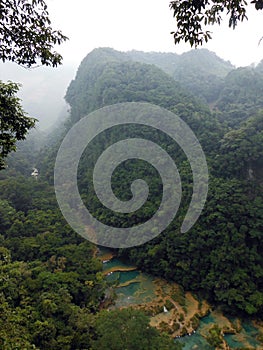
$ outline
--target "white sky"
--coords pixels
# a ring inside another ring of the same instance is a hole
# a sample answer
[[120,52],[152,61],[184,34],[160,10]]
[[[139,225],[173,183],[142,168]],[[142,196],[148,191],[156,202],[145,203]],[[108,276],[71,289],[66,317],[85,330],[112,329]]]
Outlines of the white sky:
[[[57,49],[64,55],[64,63],[78,66],[81,60],[94,48],[104,46],[113,48],[117,50],[124,51],[135,49],[145,51],[174,52],[179,53],[190,50],[190,45],[175,46],[170,32],[175,29],[175,23],[169,6],[170,0],[74,0],[47,0],[50,15],[54,27],[63,31],[71,39]],[[257,11],[252,8],[249,14],[249,20],[239,24],[235,30],[229,29],[227,20],[219,26],[212,26],[213,38],[205,47],[215,52],[221,57],[232,62],[236,66],[248,65],[263,59],[263,42],[258,46],[259,39],[263,36],[263,11]]]

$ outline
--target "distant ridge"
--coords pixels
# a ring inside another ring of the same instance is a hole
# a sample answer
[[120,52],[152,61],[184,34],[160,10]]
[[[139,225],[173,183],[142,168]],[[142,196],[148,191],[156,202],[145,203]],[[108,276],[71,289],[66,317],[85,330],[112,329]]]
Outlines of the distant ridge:
[[179,55],[175,53],[157,52],[146,52],[133,50],[126,52],[118,51],[108,47],[97,48],[90,52],[82,61],[76,74],[79,80],[85,71],[95,69],[100,64],[109,62],[134,61],[141,63],[154,65],[161,69],[179,82],[184,87],[196,96],[209,103],[217,99],[224,78],[229,72],[235,68],[229,61],[225,61],[212,52],[206,49],[196,49]]
[[[248,67],[236,68],[228,61],[223,60],[214,53],[206,49],[198,49],[189,51],[180,55],[173,53],[132,51],[124,52],[117,51],[111,48],[106,47],[94,49],[82,60],[75,78],[71,83],[66,94],[66,99],[69,104],[75,106],[72,111],[73,119],[76,120],[82,115],[102,105],[98,100],[98,85],[104,85],[104,103],[109,98],[109,94],[114,95],[113,88],[114,83],[115,97],[118,83],[122,74],[124,67],[113,67],[105,69],[105,65],[120,64],[129,64],[131,68],[131,62],[149,66],[146,70],[152,70],[156,84],[159,85],[157,75],[162,75],[162,85],[167,80],[167,86],[171,86],[171,81],[168,76],[177,82],[177,88],[184,89],[186,94],[191,95],[217,113],[218,117],[221,121],[234,128],[238,128],[240,124],[258,110],[263,108],[262,96],[263,92],[263,60],[255,67]],[[120,97],[130,80],[136,78],[129,76],[125,86],[122,82],[122,91],[119,92]],[[106,94],[106,85],[112,88]],[[89,100],[89,106],[84,107],[87,99]],[[84,89],[86,95],[81,94]],[[102,80],[108,81],[107,85]],[[145,90],[149,89],[145,84]],[[167,78],[163,77],[166,72]],[[138,67],[133,66],[136,71]],[[246,109],[242,107],[245,103]],[[117,99],[113,98],[112,103]],[[160,69],[159,73],[155,70]],[[166,90],[168,95],[171,93]],[[79,110],[83,107],[83,111]]]

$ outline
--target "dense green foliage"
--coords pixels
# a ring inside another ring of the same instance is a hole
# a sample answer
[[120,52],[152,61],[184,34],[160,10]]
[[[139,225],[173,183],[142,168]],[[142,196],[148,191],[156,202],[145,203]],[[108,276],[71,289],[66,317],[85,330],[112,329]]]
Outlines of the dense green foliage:
[[[263,159],[262,154],[263,128],[263,115],[260,96],[262,69],[262,63],[257,67],[229,71],[231,66],[203,50],[200,55],[211,63],[209,72],[200,72],[198,60],[184,59],[184,66],[177,57],[173,66],[173,56],[132,52],[125,54],[109,49],[97,49],[88,55],[80,66],[76,77],[69,86],[66,97],[71,106],[71,115],[67,128],[95,109],[113,103],[129,101],[145,101],[159,105],[179,115],[194,131],[205,151],[210,173],[209,193],[203,213],[192,229],[184,234],[179,230],[189,204],[192,192],[192,175],[190,166],[182,150],[162,133],[147,127],[139,128],[133,124],[128,127],[114,128],[96,137],[83,154],[78,169],[79,189],[84,202],[98,219],[105,223],[116,226],[135,225],[151,217],[158,207],[162,189],[160,178],[154,169],[142,161],[130,160],[120,165],[113,174],[112,187],[116,196],[125,201],[131,197],[130,182],[141,177],[149,184],[150,194],[146,204],[133,215],[115,215],[100,204],[91,185],[93,168],[100,153],[111,144],[127,137],[144,137],[157,143],[167,151],[177,164],[183,184],[183,194],[181,206],[175,219],[163,233],[143,246],[120,250],[118,255],[129,259],[144,271],[176,281],[186,289],[192,290],[233,314],[262,317],[263,311],[263,263],[262,250],[263,206],[262,191]],[[48,139],[49,145],[38,151],[39,146],[33,136],[26,144],[22,143],[17,153],[8,159],[9,168],[0,173],[0,296],[1,302],[0,345],[5,349],[104,349],[167,349],[178,348],[172,342],[149,326],[149,319],[139,312],[130,310],[100,312],[100,305],[105,296],[105,281],[101,272],[102,264],[94,255],[94,247],[71,230],[63,218],[57,206],[53,188],[54,161],[61,139],[61,133]],[[201,80],[198,100],[195,93],[198,89],[199,76],[212,76],[209,87],[216,86],[209,94]],[[215,329],[210,332],[210,344],[219,342],[219,333]],[[30,177],[31,167],[38,167],[40,174],[37,180]],[[177,80],[183,81],[185,74],[186,80],[184,85],[174,80],[177,71]],[[196,68],[188,71],[187,65],[192,63]],[[230,85],[234,95],[226,92]],[[210,107],[199,99],[211,102]],[[245,77],[241,85],[238,77]],[[159,68],[164,66],[167,74]],[[231,114],[231,109],[236,109],[235,114]],[[230,103],[224,103],[228,96]]]
[[226,77],[223,85],[219,93],[218,98],[215,102],[215,106],[220,112],[219,118],[233,128],[239,127],[241,123],[263,108],[262,96],[263,90],[263,73],[259,66],[255,68],[247,67],[239,68],[230,72]]
[[94,333],[92,329],[92,315],[98,310],[100,302],[104,295],[105,283],[101,270],[101,262],[94,258],[94,247],[74,233],[63,219],[57,206],[52,187],[44,182],[22,176],[10,177],[10,173],[3,172],[0,182],[0,217],[1,243],[0,254],[1,258],[0,269],[0,277],[1,281],[0,294],[1,302],[0,347],[4,349],[31,349],[35,348],[42,349],[79,349],[88,348]]
[[[232,96],[232,101],[240,106],[245,114],[229,117],[229,110],[232,106],[223,103],[223,93],[231,76],[235,74],[241,77],[242,70],[234,70],[228,74],[231,66],[217,58],[213,61],[213,55],[202,51],[200,56],[211,62],[209,73],[221,79],[220,86],[211,98],[218,100],[217,105],[221,110],[212,112],[168,76],[151,65],[128,62],[126,56],[108,49],[94,51],[83,60],[76,77],[68,89],[67,98],[72,108],[72,118],[76,121],[94,108],[108,104],[122,101],[143,100],[158,104],[178,114],[195,132],[205,151],[210,170],[210,182],[208,198],[204,212],[196,225],[188,232],[183,234],[178,231],[189,203],[191,192],[191,172],[186,159],[177,147],[171,145],[169,140],[146,129],[140,132],[131,126],[127,130],[117,129],[97,139],[83,155],[79,168],[79,187],[86,204],[102,222],[118,226],[124,215],[115,215],[100,205],[93,190],[88,185],[92,179],[92,170],[99,154],[110,144],[128,136],[140,135],[159,143],[174,159],[180,171],[184,184],[182,205],[175,220],[161,236],[141,247],[120,251],[121,255],[130,259],[143,270],[181,283],[185,288],[199,291],[211,301],[221,304],[232,313],[262,314],[263,301],[262,296],[262,221],[263,217],[262,204],[262,117],[259,85],[254,86],[252,77],[249,84],[240,84],[238,79],[232,90],[239,89],[236,99]],[[128,217],[125,225],[130,226],[150,217],[158,205],[158,195],[161,187],[158,179],[145,164],[127,162],[119,167],[112,179],[112,185],[117,196],[124,200],[130,198],[129,184],[136,178],[143,178],[148,182],[153,195],[152,201],[139,212]],[[252,103],[250,97],[258,89],[258,105]],[[188,84],[192,91],[197,88],[198,78],[190,85],[190,78]],[[255,81],[260,81],[262,73],[254,69]],[[141,56],[137,53],[129,53],[138,61]],[[240,98],[248,87],[247,100]],[[154,56],[141,55],[144,62]],[[192,67],[191,74],[198,76],[199,72]],[[188,72],[186,59],[182,71]],[[206,91],[201,90],[205,99],[207,98]],[[235,131],[229,128],[235,123]],[[250,101],[250,105],[241,102]],[[205,86],[201,80],[200,87]],[[188,65],[192,62],[189,58]]]
[[36,119],[28,117],[22,108],[20,100],[16,95],[19,89],[19,85],[11,82],[6,83],[0,82],[0,169],[4,168],[4,160],[8,154],[12,151],[16,150],[16,144],[17,140],[24,140],[28,130],[34,127]]
[[[217,119],[224,125],[233,128],[238,128],[242,122],[263,108],[262,102],[263,76],[262,61],[255,68],[247,67],[235,69],[232,64],[221,59],[214,54],[205,49],[195,50],[179,55],[172,53],[148,53],[132,51],[126,53],[115,51],[109,48],[95,49],[82,61],[75,78],[70,85],[67,92],[66,98],[72,109],[71,116],[74,122],[94,109],[110,103],[125,101],[136,100],[141,93],[141,100],[145,100],[145,91],[141,91],[144,87],[142,82],[138,89],[137,98],[134,94],[134,83],[129,89],[133,91],[133,96],[128,97],[129,91],[127,86],[123,87],[123,82],[128,79],[135,80],[136,75],[135,71],[133,78],[130,72],[122,77],[124,69],[132,68],[136,70],[136,66],[131,67],[133,61],[152,65],[147,67],[148,75],[151,75],[151,80],[156,79],[156,84],[160,85],[154,98],[148,94],[146,101],[159,104],[167,108],[176,105],[176,100],[171,104],[161,101],[158,95],[162,90],[163,80],[167,86],[165,91],[168,96],[178,96],[183,104],[197,103],[193,96],[209,106],[212,111],[217,114]],[[157,72],[153,65],[157,66],[174,78],[180,85],[169,82],[163,73]],[[198,111],[205,107],[199,104],[199,108],[193,107]],[[152,92],[156,89],[151,86]],[[193,97],[188,97],[190,92]]]
[[[150,102],[167,108],[175,105],[187,99],[189,96],[180,86],[176,85],[174,80],[155,66],[128,61],[124,56],[118,61],[115,56],[111,55],[111,50],[102,50],[102,60],[101,53],[96,51],[92,52],[90,56],[83,61],[79,69],[75,80],[72,81],[67,91],[66,98],[67,102],[71,105],[71,114],[72,122],[74,123],[90,112],[103,106],[120,102],[139,101]],[[109,57],[105,60],[103,55],[109,51]]]
[[143,53],[132,51],[122,55],[122,60],[125,57],[137,61],[150,64],[154,64],[166,72],[179,82],[181,86],[205,103],[208,103],[210,107],[217,115],[217,117],[221,123],[232,128],[238,128],[243,121],[252,116],[263,108],[262,102],[263,80],[263,61],[259,63],[256,67],[246,67],[235,69],[233,65],[229,62],[224,61],[211,52],[205,49],[193,50],[180,55],[174,54]]
[[[262,267],[262,228],[263,218],[262,211],[263,205],[260,193],[253,193],[253,185],[247,186],[244,182],[236,180],[210,179],[210,192],[204,213],[192,230],[185,234],[180,233],[178,229],[171,227],[165,235],[143,247],[129,250],[128,256],[143,269],[157,275],[161,275],[168,279],[178,281],[187,289],[199,291],[211,301],[223,304],[226,310],[232,313],[262,314],[262,278],[263,274]],[[122,253],[127,255],[127,250]]]
[[54,45],[60,44],[67,39],[60,31],[56,31],[51,28],[51,23],[45,0],[25,0],[21,1],[7,0],[2,0],[0,8],[0,60],[4,61],[12,61],[25,66],[29,67],[38,63],[38,59],[44,65],[49,65],[56,66],[62,62],[62,56],[54,50]]
[[92,78],[91,74],[98,65],[102,63],[133,61],[157,66],[174,78],[184,87],[198,97],[210,103],[215,102],[224,84],[224,79],[228,73],[235,68],[232,64],[221,59],[211,52],[205,49],[196,50],[187,52],[181,55],[174,53],[158,53],[152,52],[148,53],[139,51],[119,52],[109,48],[104,48],[100,49],[96,49],[89,54],[82,62],[78,70],[76,78],[71,84],[68,90],[67,97],[68,102],[75,104],[71,98],[72,94],[81,87],[85,87]]
[[191,51],[182,54],[180,58],[180,63],[174,70],[172,74],[175,79],[179,81],[182,85],[193,93],[197,97],[211,104],[212,103],[217,100],[219,94],[224,85],[224,79],[231,70],[235,69],[230,63],[223,60],[218,57],[213,53],[205,49],[200,49],[195,52]]
[[187,90],[191,92],[194,96],[209,104],[210,108],[217,114],[217,117],[222,124],[234,128],[238,128],[242,122],[255,114],[263,108],[262,100],[263,86],[263,60],[255,67],[246,67],[235,69],[230,62],[224,61],[211,52],[205,49],[194,50],[187,52],[179,56],[175,54],[166,54],[150,53],[129,52],[125,55],[136,61],[151,64],[155,64],[169,74]]
[[64,221],[56,204],[52,187],[42,181],[20,175],[18,169],[14,169],[1,172],[0,187],[0,281],[0,347],[7,350],[20,349],[50,349],[54,350],[111,349],[181,349],[181,346],[176,344],[166,336],[159,333],[156,329],[149,326],[149,319],[141,312],[129,310],[106,312],[98,313],[100,304],[103,299],[106,283],[101,271],[102,263],[94,257],[95,247],[75,234]]
[[[192,46],[196,47],[211,39],[211,33],[209,30],[205,30],[207,25],[211,25],[220,24],[222,20],[222,15],[225,11],[229,19],[229,27],[235,28],[238,22],[241,22],[245,19],[247,19],[247,11],[248,3],[243,0],[232,1],[226,0],[214,0],[210,1],[204,0],[188,1],[180,0],[170,1],[170,8],[172,9],[176,22],[177,29],[171,33],[174,37],[175,44],[182,42],[180,41],[188,42]],[[254,4],[256,10],[263,10],[263,4],[262,0],[253,0],[250,4]]]
[[96,322],[97,326],[98,338],[93,341],[92,349],[97,350],[97,349],[104,350],[121,350],[125,349],[130,350],[172,350],[181,349],[181,345],[176,345],[173,340],[165,336],[161,336],[156,329],[150,326],[148,317],[139,311],[130,309],[125,309],[121,310],[115,310],[110,312],[104,311],[98,317]]

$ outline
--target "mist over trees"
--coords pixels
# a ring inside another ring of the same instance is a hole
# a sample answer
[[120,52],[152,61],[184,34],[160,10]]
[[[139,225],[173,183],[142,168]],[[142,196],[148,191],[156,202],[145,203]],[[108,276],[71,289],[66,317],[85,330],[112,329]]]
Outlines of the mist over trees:
[[[186,186],[184,193],[184,204],[175,222],[158,238],[142,247],[120,251],[121,256],[127,257],[145,271],[179,281],[185,288],[198,290],[215,303],[223,304],[226,309],[234,313],[261,314],[262,306],[259,296],[261,292],[262,264],[261,250],[262,200],[260,195],[262,188],[261,176],[262,172],[262,130],[261,126],[262,112],[260,93],[262,82],[262,71],[258,68],[234,69],[230,64],[219,59],[207,51],[188,53],[189,57],[198,55],[213,63],[207,71],[198,69],[190,69],[195,60],[189,59],[189,71],[186,63],[187,53],[183,58],[184,76],[177,74],[183,70],[176,59],[173,76],[180,77],[180,82],[184,87],[153,66],[145,64],[147,57],[152,65],[154,54],[132,53],[123,54],[106,48],[93,51],[83,60],[75,80],[70,84],[66,97],[71,106],[71,124],[100,106],[118,102],[137,100],[151,101],[171,110],[183,118],[194,131],[205,151],[210,170],[210,188],[204,213],[192,230],[184,235],[178,233],[178,229],[191,194],[191,186]],[[116,224],[119,218],[106,211],[102,215],[101,208],[92,191],[87,193],[85,189],[91,174],[83,169],[86,165],[90,170],[95,163],[91,152],[83,155],[83,162],[80,166],[80,191],[86,204],[106,223]],[[147,172],[145,168],[137,168],[131,164],[121,168],[121,175],[113,179],[113,187],[121,198],[129,198],[129,189],[121,185],[122,178],[128,177],[130,182],[135,168],[136,176],[143,177]],[[179,162],[179,169],[184,175],[186,183],[190,183],[191,173],[178,149],[174,148],[171,155]],[[155,201],[158,196],[158,181],[151,178]],[[214,86],[208,97],[204,82],[205,73],[210,82],[210,87]],[[102,137],[93,147],[97,150],[106,146],[105,141]],[[224,92],[229,88],[229,81],[233,82],[233,95]],[[138,222],[139,218],[131,217],[130,224]],[[165,147],[166,140],[159,137],[159,142]],[[160,63],[160,54],[156,54],[158,66]],[[111,141],[120,135],[109,135]],[[232,78],[235,74],[242,82],[237,78],[235,84]],[[136,62],[130,61],[133,54]],[[152,209],[157,204],[153,200]],[[196,93],[199,81],[199,94]],[[253,95],[254,103],[250,103]],[[144,63],[138,63],[140,58]],[[227,97],[229,102],[223,102]],[[168,57],[164,54],[164,61]]]
[[[13,1],[2,0],[0,7],[0,61],[4,62],[9,61],[29,68],[37,64],[56,67],[62,63],[62,56],[53,49],[56,44],[60,45],[68,38],[60,32],[52,29],[46,4],[44,0],[22,1]],[[34,127],[37,119],[30,117],[24,112],[17,94],[19,88],[19,84],[9,82],[7,83],[0,81],[0,124],[0,169],[4,167],[4,159],[10,152],[16,150],[16,141],[24,139],[28,131]]]

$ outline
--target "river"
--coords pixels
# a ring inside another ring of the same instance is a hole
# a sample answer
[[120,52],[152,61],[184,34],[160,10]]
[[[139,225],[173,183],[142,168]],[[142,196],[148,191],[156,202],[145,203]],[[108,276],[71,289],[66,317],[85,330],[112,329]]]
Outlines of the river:
[[170,283],[164,280],[148,275],[137,270],[136,266],[130,264],[122,261],[112,255],[111,251],[102,248],[100,254],[100,258],[103,262],[103,269],[108,281],[112,283],[116,296],[114,304],[109,306],[109,309],[131,306],[145,311],[150,316],[150,320],[151,325],[167,332],[178,341],[184,344],[183,350],[214,350],[215,348],[210,345],[206,339],[212,326],[216,324],[222,329],[222,338],[224,349],[239,349],[244,348],[254,350],[263,350],[263,343],[259,340],[260,336],[262,340],[262,328],[251,321],[241,321],[237,319],[228,318],[221,313],[215,310],[211,311],[210,306],[204,301],[200,301],[192,294],[188,292],[184,292],[180,286],[175,283]]

